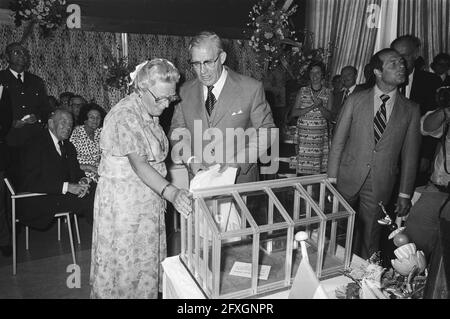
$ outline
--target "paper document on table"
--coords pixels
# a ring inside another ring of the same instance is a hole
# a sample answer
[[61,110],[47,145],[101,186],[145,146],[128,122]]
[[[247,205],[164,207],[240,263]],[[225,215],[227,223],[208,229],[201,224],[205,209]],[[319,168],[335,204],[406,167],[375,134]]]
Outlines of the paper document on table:
[[[251,274],[252,264],[250,263],[239,262],[235,262],[230,272],[230,275],[251,278]],[[267,280],[270,272],[271,266],[266,265],[263,265],[259,266],[259,279],[262,280]]]
[[[195,175],[190,184],[190,190],[192,191],[196,189],[214,187],[218,186],[231,185],[235,183],[237,168],[232,167],[228,167],[223,173],[219,173],[220,165],[216,164],[205,171],[202,171]],[[231,200],[227,199],[218,203],[217,212],[214,217],[222,232],[238,229],[240,229],[241,219],[234,205]],[[213,212],[211,200],[207,204],[211,212]]]

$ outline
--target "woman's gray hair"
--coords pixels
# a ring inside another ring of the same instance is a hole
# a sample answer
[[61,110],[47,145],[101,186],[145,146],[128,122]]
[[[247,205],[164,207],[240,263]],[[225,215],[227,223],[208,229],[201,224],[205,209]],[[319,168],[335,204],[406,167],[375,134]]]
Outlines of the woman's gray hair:
[[180,78],[180,74],[178,70],[173,63],[165,59],[161,58],[154,58],[156,59],[149,60],[137,73],[135,78],[133,82],[133,86],[135,91],[145,89],[154,86],[156,82],[174,83],[178,82]]
[[188,48],[190,53],[192,49],[192,48],[200,46],[203,42],[207,42],[208,41],[214,44],[219,52],[225,51],[223,49],[223,43],[219,36],[215,33],[210,31],[202,31],[193,37],[190,42]]

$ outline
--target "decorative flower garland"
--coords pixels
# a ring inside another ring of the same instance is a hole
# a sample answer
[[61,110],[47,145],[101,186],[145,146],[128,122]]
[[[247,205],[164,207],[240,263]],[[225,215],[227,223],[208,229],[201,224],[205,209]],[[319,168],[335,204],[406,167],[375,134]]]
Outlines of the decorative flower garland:
[[108,87],[117,89],[125,93],[128,91],[128,86],[131,80],[130,77],[130,73],[135,69],[129,66],[127,57],[114,58],[110,50],[108,50],[105,46],[104,50],[105,54],[105,62],[102,68],[106,71],[105,74],[105,83]]
[[10,8],[13,12],[13,16],[16,26],[18,27],[22,25],[23,21],[30,21],[40,26],[45,35],[47,35],[52,31],[56,29],[64,23],[67,17],[66,6],[66,0],[16,0],[10,3]]
[[[310,63],[314,61],[320,61],[325,62],[331,54],[331,45],[328,50],[322,48],[314,49],[309,49],[307,44],[312,43],[312,34],[306,31],[296,32],[292,24],[289,19],[297,10],[297,5],[292,5],[293,0],[284,0],[281,6],[279,0],[262,0],[253,6],[249,15],[250,21],[247,25],[253,29],[253,33],[250,35],[249,45],[258,55],[256,63],[266,71],[274,70],[281,65],[285,69],[292,79],[301,80],[306,77],[306,71]],[[298,41],[298,37],[303,38],[303,43]]]

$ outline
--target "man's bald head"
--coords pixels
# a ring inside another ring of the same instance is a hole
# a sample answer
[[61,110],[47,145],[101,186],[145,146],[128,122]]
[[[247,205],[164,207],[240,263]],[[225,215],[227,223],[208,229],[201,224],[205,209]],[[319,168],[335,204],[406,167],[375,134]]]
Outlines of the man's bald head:
[[48,121],[48,125],[49,129],[55,136],[59,141],[68,139],[70,136],[72,130],[73,122],[72,114],[68,111],[63,109],[57,109],[51,113]]

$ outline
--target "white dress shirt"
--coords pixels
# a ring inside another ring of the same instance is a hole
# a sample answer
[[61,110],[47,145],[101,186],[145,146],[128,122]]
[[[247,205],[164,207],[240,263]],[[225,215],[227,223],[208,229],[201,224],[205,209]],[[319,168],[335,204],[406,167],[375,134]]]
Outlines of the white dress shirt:
[[[224,86],[227,76],[228,73],[225,67],[223,67],[221,75],[217,81],[213,85],[214,87],[212,91],[216,99],[216,101],[218,100],[221,92]],[[207,86],[203,85],[203,93],[204,93],[203,97],[203,101],[205,102],[207,98],[207,94],[208,90],[207,91]]]
[[397,96],[397,89],[395,89],[387,93],[382,92],[378,87],[376,84],[374,87],[374,117],[375,117],[382,103],[380,96],[384,94],[388,95],[390,97],[387,101],[385,105],[386,109],[386,124],[388,123],[395,103],[395,100]]
[[[10,68],[11,69],[9,69],[12,74],[13,74],[16,79],[18,79],[18,75],[19,73],[15,71]],[[22,82],[24,82],[24,72],[22,72],[20,73]]]
[[412,87],[413,81],[415,70],[414,68],[413,71],[409,76],[408,79],[408,83],[405,88],[405,97],[410,98],[411,89]]
[[[62,154],[60,147],[58,143],[59,141],[55,135],[49,129],[50,136],[51,136],[55,147],[59,155],[61,156]],[[65,194],[67,193],[68,185],[69,184],[68,182],[64,182],[63,184],[62,193]]]

